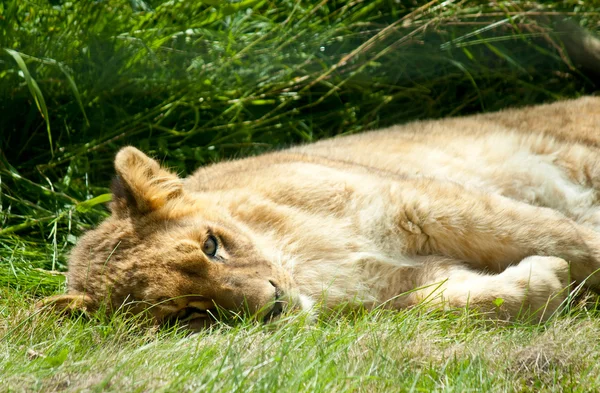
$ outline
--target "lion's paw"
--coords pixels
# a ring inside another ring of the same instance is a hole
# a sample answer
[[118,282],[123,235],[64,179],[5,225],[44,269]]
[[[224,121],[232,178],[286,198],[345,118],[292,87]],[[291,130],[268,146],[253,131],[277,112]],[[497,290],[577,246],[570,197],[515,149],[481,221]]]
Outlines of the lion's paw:
[[546,319],[556,311],[564,301],[568,294],[568,287],[570,283],[569,264],[563,259],[557,257],[539,256],[533,256],[523,259],[519,264],[508,269],[503,273],[514,282],[518,289],[523,295],[523,304],[530,314],[534,314],[542,320]]

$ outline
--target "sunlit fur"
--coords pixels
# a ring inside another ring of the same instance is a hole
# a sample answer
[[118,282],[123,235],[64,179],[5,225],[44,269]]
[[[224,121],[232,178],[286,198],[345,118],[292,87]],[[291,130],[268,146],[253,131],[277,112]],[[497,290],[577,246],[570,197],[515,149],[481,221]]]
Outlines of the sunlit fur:
[[[588,98],[470,117],[418,122],[372,132],[327,140],[269,154],[206,166],[182,180],[133,147],[126,147],[117,154],[112,216],[82,237],[70,256],[69,293],[48,300],[60,307],[96,309],[105,301],[111,310],[127,305],[133,312],[149,308],[158,322],[166,321],[189,307],[204,310],[217,307],[265,316],[277,301],[288,308],[328,310],[336,305],[403,308],[423,302],[438,307],[473,307],[503,319],[536,313],[538,319],[547,318],[565,298],[570,279],[596,289],[600,286],[600,275],[588,276],[600,268],[600,213],[598,197],[600,186],[600,98]],[[202,253],[202,245],[209,233],[219,238],[220,259],[210,258]]]

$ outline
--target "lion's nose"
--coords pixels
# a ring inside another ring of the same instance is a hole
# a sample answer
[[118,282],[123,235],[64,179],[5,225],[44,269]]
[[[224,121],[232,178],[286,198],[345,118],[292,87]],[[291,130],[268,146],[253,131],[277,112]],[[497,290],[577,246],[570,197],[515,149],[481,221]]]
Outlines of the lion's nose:
[[269,283],[274,287],[275,291],[275,300],[278,300],[281,296],[281,292],[279,287],[275,281],[273,280],[269,280]]

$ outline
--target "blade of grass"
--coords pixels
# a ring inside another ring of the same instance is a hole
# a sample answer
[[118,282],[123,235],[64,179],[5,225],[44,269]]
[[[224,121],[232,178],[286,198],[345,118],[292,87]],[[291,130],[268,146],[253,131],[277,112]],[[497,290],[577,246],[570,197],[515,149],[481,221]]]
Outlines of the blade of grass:
[[52,156],[54,156],[54,151],[50,123],[50,119],[44,98],[42,92],[34,78],[30,74],[26,64],[20,53],[14,50],[8,48],[4,48],[5,51],[13,57],[22,72],[32,96],[33,97],[37,107],[43,118],[46,124],[47,133]]
[[74,95],[82,113],[84,117],[87,126],[89,127],[90,123],[85,110],[79,91],[75,82],[71,74],[65,66],[61,62],[56,62],[56,64],[66,77],[70,87]]

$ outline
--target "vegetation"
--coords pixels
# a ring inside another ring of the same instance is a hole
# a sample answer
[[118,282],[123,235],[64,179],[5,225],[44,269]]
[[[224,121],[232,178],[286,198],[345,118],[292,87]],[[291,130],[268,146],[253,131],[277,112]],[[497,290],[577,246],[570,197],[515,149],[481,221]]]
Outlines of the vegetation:
[[311,325],[297,320],[273,329],[247,323],[189,337],[177,330],[148,330],[123,317],[92,316],[66,320],[34,313],[32,304],[42,296],[63,291],[66,254],[79,235],[105,217],[114,153],[122,146],[132,143],[185,175],[199,165],[344,133],[352,133],[422,118],[453,116],[574,97],[594,92],[598,87],[572,64],[563,44],[562,22],[568,19],[594,32],[600,25],[600,1],[513,2],[392,0],[268,1],[101,0],[97,1],[7,0],[0,3],[0,391],[150,391],[335,391],[598,390],[598,323],[595,308],[579,304],[543,326],[488,326],[466,314],[425,313],[418,309],[398,313],[376,312],[325,320]]

